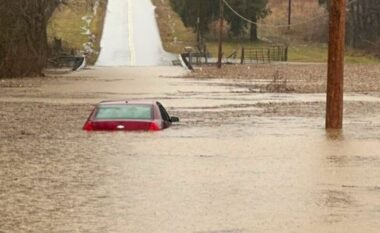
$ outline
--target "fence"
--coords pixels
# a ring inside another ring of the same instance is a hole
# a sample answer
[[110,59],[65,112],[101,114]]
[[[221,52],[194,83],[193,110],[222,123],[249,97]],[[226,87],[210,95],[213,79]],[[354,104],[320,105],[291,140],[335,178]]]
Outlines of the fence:
[[251,63],[270,63],[274,61],[287,61],[288,55],[288,47],[280,46],[272,46],[274,47],[258,48],[242,48],[241,55],[241,59],[240,63],[242,64]]
[[196,49],[196,52],[192,52],[192,48],[186,48],[184,49],[188,52],[180,54],[181,58],[187,67],[191,70],[193,69],[193,65],[195,65],[199,66],[203,64],[209,64],[209,59],[211,56],[212,55],[208,52],[206,44],[202,43],[203,44],[199,44]]
[[[253,63],[262,64],[274,62],[282,62],[288,60],[288,47],[284,46],[271,46],[273,47],[249,48],[242,48],[240,59],[238,55],[239,51],[235,50],[229,55],[225,57],[223,62],[227,64],[251,64]],[[181,54],[182,59],[186,65],[189,69],[193,69],[193,65],[198,66],[203,64],[207,65],[216,63],[216,58],[214,57],[212,58],[206,48],[200,51],[192,52],[190,50],[186,53]]]

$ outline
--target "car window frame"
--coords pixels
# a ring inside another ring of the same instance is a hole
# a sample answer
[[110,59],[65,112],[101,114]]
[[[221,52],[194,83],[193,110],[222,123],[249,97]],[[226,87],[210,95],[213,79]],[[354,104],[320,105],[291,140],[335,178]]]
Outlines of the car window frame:
[[[157,105],[159,109],[160,113],[162,119],[167,122],[171,122],[171,118],[168,112],[167,111],[160,102],[156,102]],[[164,118],[167,117],[167,119]]]

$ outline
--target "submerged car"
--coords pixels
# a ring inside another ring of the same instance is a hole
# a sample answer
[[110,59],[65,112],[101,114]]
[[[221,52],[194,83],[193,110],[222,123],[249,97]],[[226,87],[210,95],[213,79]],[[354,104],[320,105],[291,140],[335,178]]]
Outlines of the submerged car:
[[179,117],[170,117],[166,110],[161,103],[154,101],[119,100],[117,101],[104,101],[97,104],[84,125],[82,130],[89,131],[158,131],[170,127],[173,122],[179,122]]

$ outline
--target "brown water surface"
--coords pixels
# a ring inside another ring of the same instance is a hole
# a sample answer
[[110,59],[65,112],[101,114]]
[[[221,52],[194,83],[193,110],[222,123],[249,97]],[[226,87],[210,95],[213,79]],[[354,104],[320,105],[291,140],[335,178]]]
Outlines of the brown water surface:
[[[329,132],[324,131],[324,94],[299,94],[253,93],[241,83],[229,80],[200,80],[177,78],[185,71],[174,67],[136,68],[95,68],[66,76],[32,81],[28,79],[12,81],[3,79],[0,94],[0,232],[18,232],[59,233],[63,232],[196,233],[253,233],[257,232],[290,233],[378,233],[380,228],[380,94],[347,93],[345,131]],[[93,105],[100,100],[120,98],[158,99],[167,107],[170,113],[181,118],[181,122],[167,130],[156,133],[85,133],[81,128]]]

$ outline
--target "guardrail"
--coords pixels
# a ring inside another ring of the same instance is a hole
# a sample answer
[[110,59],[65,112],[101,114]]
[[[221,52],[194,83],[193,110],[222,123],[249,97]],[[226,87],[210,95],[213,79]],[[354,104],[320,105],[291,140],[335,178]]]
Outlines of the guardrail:
[[78,70],[82,68],[86,65],[86,60],[84,56],[77,56],[65,55],[61,55],[63,56],[59,56],[53,57],[48,59],[48,65],[52,67],[57,68],[70,67],[74,71]]

